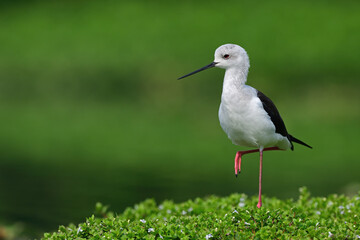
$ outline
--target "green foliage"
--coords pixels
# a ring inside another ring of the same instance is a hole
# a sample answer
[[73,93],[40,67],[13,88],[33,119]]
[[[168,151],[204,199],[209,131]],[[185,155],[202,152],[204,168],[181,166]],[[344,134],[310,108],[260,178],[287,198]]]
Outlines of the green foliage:
[[[178,204],[171,201],[165,201],[158,206],[153,199],[148,199],[132,208],[127,208],[123,214],[116,216],[109,212],[105,218],[92,216],[83,223],[77,226],[73,225],[66,227],[60,226],[58,232],[45,234],[43,239],[167,239],[294,239],[355,239],[360,238],[360,193],[352,198],[343,196],[333,195],[326,197],[317,197],[311,198],[306,188],[300,188],[300,196],[297,201],[289,200],[284,201],[273,198],[263,198],[264,206],[260,209],[256,208],[257,197],[248,198],[245,194],[234,194],[223,198],[212,196],[205,199],[199,198]],[[98,203],[95,209],[103,213],[104,207]]]

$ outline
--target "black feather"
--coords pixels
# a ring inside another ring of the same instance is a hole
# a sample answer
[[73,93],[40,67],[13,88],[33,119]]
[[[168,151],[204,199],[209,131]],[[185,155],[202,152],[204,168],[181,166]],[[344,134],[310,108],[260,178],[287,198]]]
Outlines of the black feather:
[[292,142],[295,142],[308,147],[313,148],[300,140],[298,139],[297,139],[289,134],[288,134],[287,130],[278,110],[277,109],[275,105],[270,98],[269,98],[264,94],[261,92],[257,90],[257,96],[261,101],[264,109],[268,114],[275,127],[275,132],[280,134],[285,137],[287,137],[289,141],[291,144],[291,150],[295,149],[294,148]]
[[271,99],[266,96],[266,95],[259,91],[257,91],[257,95],[258,97],[261,101],[264,109],[268,114],[269,115],[271,120],[275,126],[275,132],[280,134],[285,137],[288,137],[289,134],[288,133],[284,123],[275,105],[271,100]]
[[312,149],[312,147],[298,139],[289,134],[288,137],[290,140],[291,141],[292,141],[305,146]]

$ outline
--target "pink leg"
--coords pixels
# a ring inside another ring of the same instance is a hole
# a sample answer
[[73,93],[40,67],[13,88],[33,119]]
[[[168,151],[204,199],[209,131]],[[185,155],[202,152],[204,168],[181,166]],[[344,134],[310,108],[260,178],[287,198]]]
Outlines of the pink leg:
[[239,151],[236,153],[235,160],[235,174],[237,178],[238,171],[241,172],[241,159],[242,155],[250,153],[259,152],[260,152],[260,160],[259,179],[259,200],[257,206],[259,208],[261,208],[262,204],[261,196],[262,192],[262,175],[263,151],[280,150],[282,150],[277,147],[268,147],[270,148],[265,148],[262,150],[257,149],[245,151]]
[[262,205],[261,195],[262,191],[262,166],[263,154],[263,150],[261,150],[260,153],[260,163],[259,178],[259,198],[257,206],[259,209]]
[[236,153],[235,160],[235,174],[237,178],[238,172],[238,170],[240,174],[241,170],[241,159],[242,155],[244,155],[250,153],[258,152],[260,150],[257,149],[253,150],[243,151],[239,151]]
[[[241,159],[242,155],[244,155],[250,153],[259,152],[259,149],[253,149],[255,150],[239,151],[237,152],[235,158],[235,175],[237,178],[238,172],[241,173]],[[277,147],[271,147],[263,149],[263,151],[278,150],[282,150]]]
[[[237,178],[238,169],[238,165],[239,157],[241,160],[241,156],[240,152],[237,152],[235,158],[235,167],[234,165],[235,171],[235,175]],[[241,161],[240,162],[241,164]]]

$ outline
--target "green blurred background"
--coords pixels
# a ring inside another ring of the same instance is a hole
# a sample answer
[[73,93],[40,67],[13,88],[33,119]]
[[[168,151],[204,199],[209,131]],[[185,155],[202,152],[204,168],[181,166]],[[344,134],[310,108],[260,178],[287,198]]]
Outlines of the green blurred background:
[[223,43],[235,43],[245,47],[250,57],[251,63],[248,84],[260,89],[276,103],[290,133],[313,146],[313,151],[296,144],[294,152],[265,152],[263,191],[266,195],[282,198],[296,197],[299,186],[307,186],[314,195],[337,193],[353,194],[360,189],[360,160],[358,156],[360,127],[360,66],[360,5],[359,1],[178,1],[145,1],[1,1],[0,7],[0,224],[6,227],[21,222],[27,235],[33,237],[44,231],[55,230],[59,224],[78,223],[91,215],[97,201],[110,205],[113,211],[120,213],[127,207],[147,198],[154,198],[158,201],[172,199],[177,202],[213,194],[222,196],[235,192],[243,192],[252,195],[258,192],[258,154],[246,155],[243,164],[243,171],[238,178],[234,178],[233,163],[235,152],[245,148],[233,146],[221,129],[217,115],[222,87],[223,70],[212,69],[180,81],[175,79],[212,61],[214,50]]

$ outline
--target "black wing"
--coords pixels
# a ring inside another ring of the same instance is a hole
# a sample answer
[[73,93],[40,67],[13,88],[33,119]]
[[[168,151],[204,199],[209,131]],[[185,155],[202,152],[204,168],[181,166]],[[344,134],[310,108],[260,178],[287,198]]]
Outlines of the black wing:
[[261,92],[257,90],[257,96],[261,101],[264,109],[268,114],[269,115],[271,120],[275,126],[275,132],[280,134],[283,136],[288,138],[290,143],[291,143],[291,148],[293,151],[293,145],[290,138],[285,126],[285,125],[275,105],[271,100],[270,98],[269,98]]
[[299,144],[303,145],[307,147],[312,148],[312,147],[298,139],[289,134],[288,133],[286,129],[285,125],[274,103],[265,95],[261,92],[257,90],[257,95],[261,101],[264,109],[268,114],[269,115],[271,120],[275,126],[275,132],[280,134],[285,137],[287,137],[289,141],[291,144],[291,150],[295,149],[294,148],[292,142],[295,142]]

